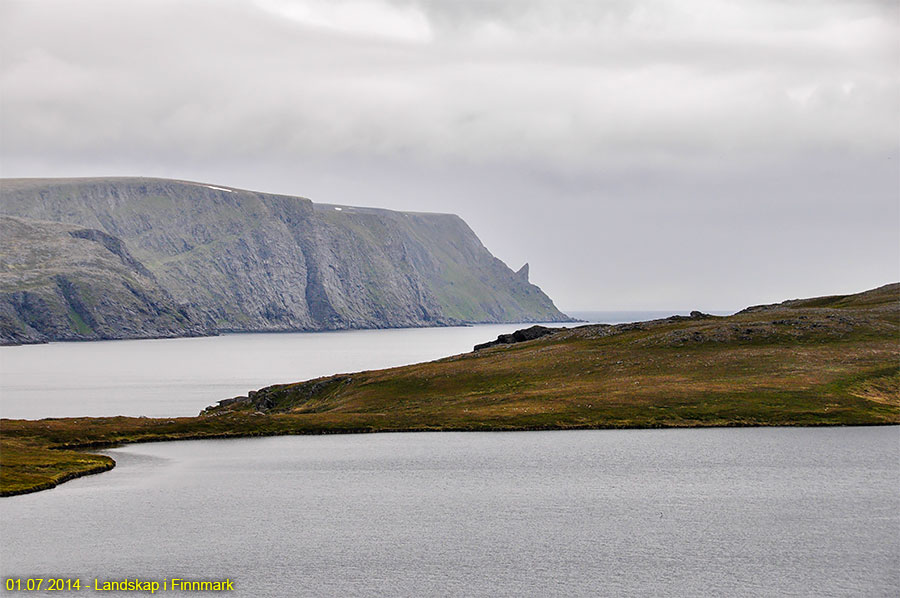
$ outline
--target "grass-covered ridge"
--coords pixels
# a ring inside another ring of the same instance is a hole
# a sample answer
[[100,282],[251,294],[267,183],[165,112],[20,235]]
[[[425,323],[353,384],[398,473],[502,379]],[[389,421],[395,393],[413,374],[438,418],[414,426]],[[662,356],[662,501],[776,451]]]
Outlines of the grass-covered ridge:
[[310,381],[272,386],[207,409],[199,417],[160,419],[118,417],[0,421],[2,494],[39,490],[60,481],[59,467],[69,472],[93,471],[78,451],[129,442],[238,436],[432,430],[481,430],[790,425],[872,425],[900,423],[900,285],[894,284],[861,294],[754,307],[730,317],[694,316],[612,326],[591,325],[565,329],[532,341],[497,346],[432,362],[382,370],[342,374]]

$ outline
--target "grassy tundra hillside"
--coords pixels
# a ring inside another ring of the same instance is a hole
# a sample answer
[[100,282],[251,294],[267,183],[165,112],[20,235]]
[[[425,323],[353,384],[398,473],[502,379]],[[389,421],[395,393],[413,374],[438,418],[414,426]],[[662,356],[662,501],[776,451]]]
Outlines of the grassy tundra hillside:
[[94,472],[108,465],[104,457],[91,458],[72,451],[131,442],[234,436],[428,430],[479,430],[788,425],[867,425],[900,423],[900,285],[894,284],[856,295],[824,297],[749,308],[728,318],[699,314],[640,323],[571,327],[524,342],[512,341],[432,362],[384,370],[342,374],[310,381],[277,385],[221,402],[194,418],[74,418],[33,421],[1,420],[0,478],[4,495],[39,490],[79,471]]

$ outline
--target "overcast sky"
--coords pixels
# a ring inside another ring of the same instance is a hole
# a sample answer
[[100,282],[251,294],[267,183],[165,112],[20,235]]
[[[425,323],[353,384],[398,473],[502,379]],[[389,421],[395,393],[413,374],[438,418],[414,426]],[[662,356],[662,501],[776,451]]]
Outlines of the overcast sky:
[[0,169],[4,177],[134,175],[179,178],[310,197],[314,201],[460,214],[492,252],[515,269],[530,261],[532,278],[564,309],[726,309],[802,296],[854,292],[900,279],[900,4],[895,0],[694,0],[602,1],[531,0],[1,0],[0,15]]

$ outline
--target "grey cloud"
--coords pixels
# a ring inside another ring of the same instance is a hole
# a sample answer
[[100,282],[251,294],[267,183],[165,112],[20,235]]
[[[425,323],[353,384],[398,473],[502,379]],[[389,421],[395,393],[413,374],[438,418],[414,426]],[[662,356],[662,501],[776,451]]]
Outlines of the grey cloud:
[[[705,307],[737,307],[759,295],[815,293],[841,281],[862,285],[897,278],[897,130],[900,125],[900,77],[897,70],[898,6],[895,2],[627,2],[358,0],[352,1],[64,1],[3,2],[0,34],[0,167],[4,176],[139,174],[187,178],[311,196],[317,200],[460,212],[498,255],[512,263],[531,260],[533,274],[564,307],[666,307],[704,297],[716,303]],[[749,262],[776,264],[759,284],[747,280]],[[517,234],[531,222],[553,225],[534,240],[524,240]],[[798,274],[778,269],[795,243]],[[705,280],[696,264],[718,264]],[[594,264],[595,278],[578,265],[582,259]],[[853,239],[841,248],[829,238]]]

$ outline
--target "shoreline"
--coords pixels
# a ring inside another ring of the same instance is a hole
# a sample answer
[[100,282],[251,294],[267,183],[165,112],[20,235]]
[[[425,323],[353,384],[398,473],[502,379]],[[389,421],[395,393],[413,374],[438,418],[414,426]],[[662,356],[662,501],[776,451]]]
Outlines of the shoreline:
[[900,283],[853,295],[818,298],[750,308],[731,316],[719,317],[699,312],[652,321],[611,325],[599,324],[560,329],[536,337],[523,330],[480,346],[477,350],[418,364],[327,376],[301,382],[272,385],[210,405],[197,416],[172,418],[118,417],[47,418],[40,420],[0,419],[0,494],[53,487],[70,474],[108,468],[111,458],[75,452],[141,442],[273,436],[443,431],[507,431],[857,425],[900,425],[900,300]]
[[472,327],[476,326],[544,324],[562,326],[569,324],[584,324],[588,321],[568,316],[567,319],[547,320],[499,321],[494,320],[476,321],[465,321],[438,323],[433,322],[414,325],[391,325],[367,327],[305,328],[231,329],[224,328],[205,332],[130,336],[110,336],[94,338],[57,338],[42,340],[30,340],[15,342],[0,341],[0,348],[42,345],[57,343],[84,343],[118,341],[161,340],[208,338],[231,335],[272,334],[272,335],[289,334],[309,334],[343,332],[390,330],[412,330],[434,328]]
[[[654,425],[515,426],[389,428],[378,429],[364,428],[305,430],[288,431],[277,433],[227,433],[207,435],[202,434],[170,437],[149,437],[132,441],[92,442],[47,448],[52,451],[67,452],[75,450],[109,449],[138,444],[167,442],[304,436],[379,434],[432,433],[455,432],[459,433],[538,432],[625,430],[662,430],[762,428],[884,427],[900,427],[900,422],[818,423],[794,423],[734,422],[733,423],[697,424],[662,423]],[[89,456],[107,461],[83,470],[69,472],[54,479],[41,482],[29,487],[12,490],[0,490],[0,498],[25,495],[52,489],[69,481],[110,471],[116,467],[116,460],[107,455],[89,454]],[[20,421],[44,421],[40,420],[0,420],[5,422]]]
[[104,465],[99,465],[86,470],[68,473],[57,479],[52,481],[48,481],[33,487],[15,490],[5,491],[7,490],[0,491],[0,498],[31,494],[52,489],[66,482],[83,477],[100,474],[111,470],[115,468],[117,464],[115,460],[108,457],[111,463]]

